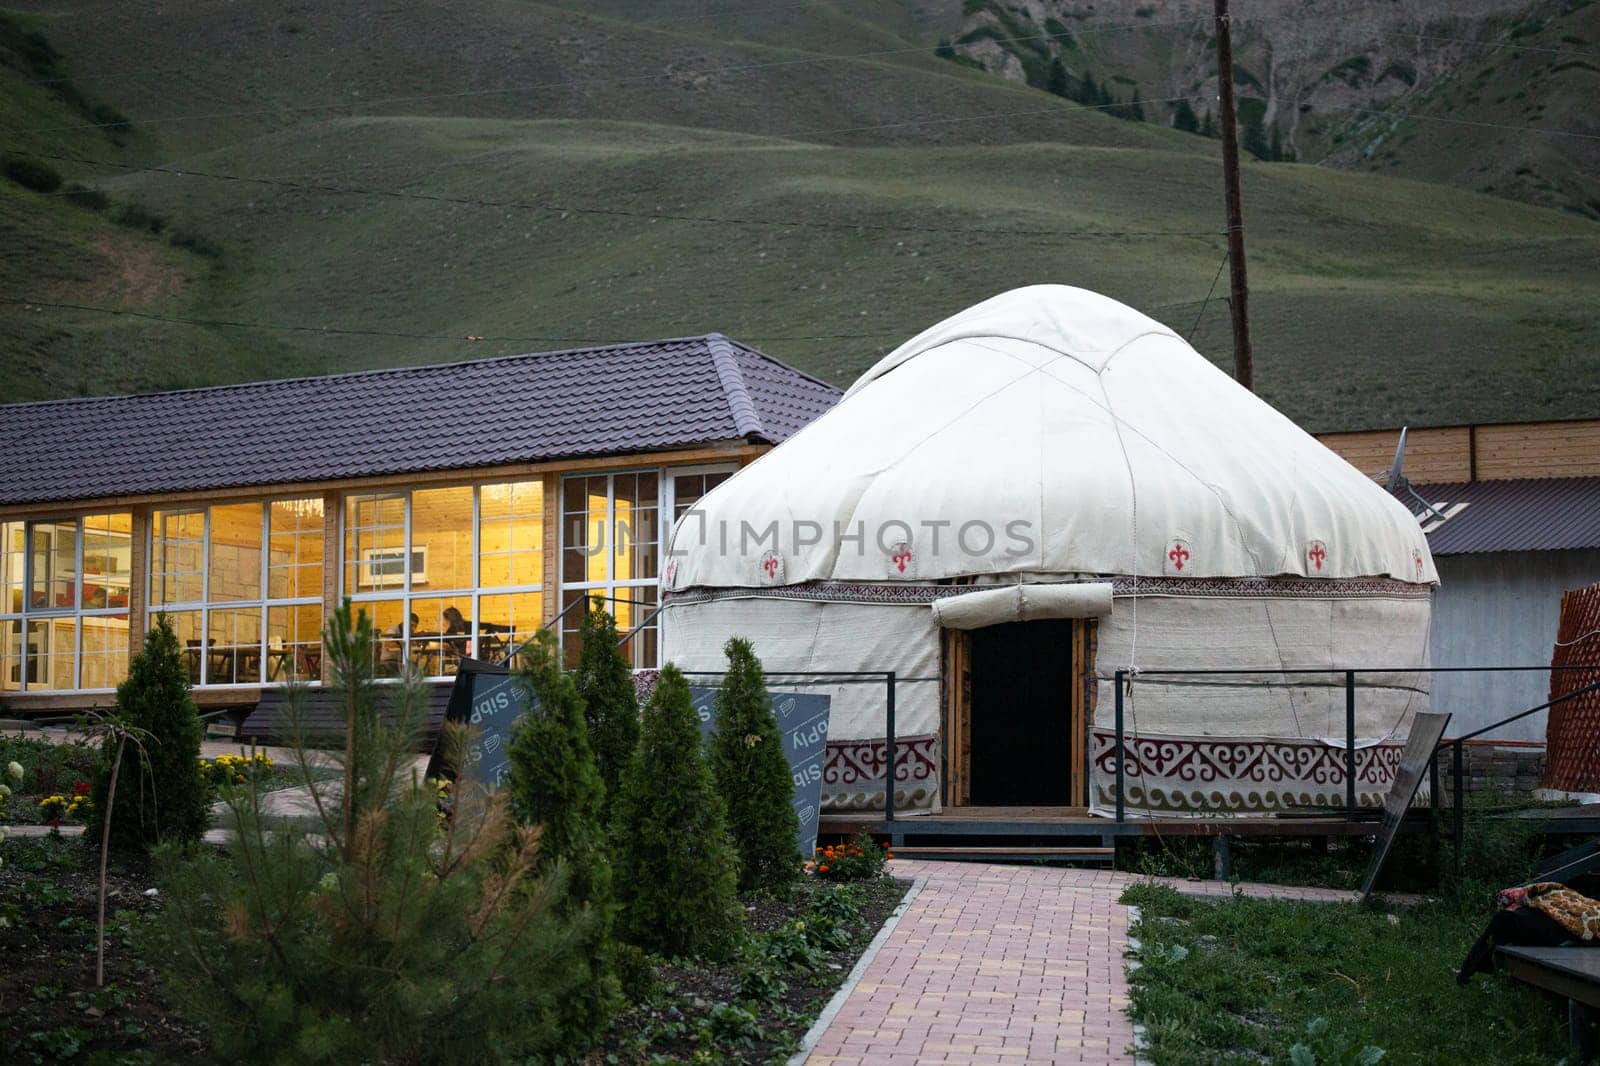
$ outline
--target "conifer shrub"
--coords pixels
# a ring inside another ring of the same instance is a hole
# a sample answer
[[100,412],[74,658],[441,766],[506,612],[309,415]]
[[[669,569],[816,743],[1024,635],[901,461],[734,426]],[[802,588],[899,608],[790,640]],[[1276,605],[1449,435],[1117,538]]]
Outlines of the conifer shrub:
[[56,191],[62,185],[62,178],[59,172],[40,160],[21,155],[8,154],[0,157],[0,173],[17,184],[34,191],[48,194]]
[[727,807],[729,829],[739,857],[739,887],[741,891],[780,891],[795,882],[802,864],[797,850],[798,820],[793,807],[793,781],[761,666],[748,641],[734,636],[723,647],[729,665],[716,697],[717,731],[711,743],[710,759],[720,793]]
[[563,1028],[591,1040],[599,1038],[621,994],[610,958],[610,940],[615,908],[603,825],[604,787],[588,742],[585,709],[572,676],[562,671],[554,634],[545,629],[522,648],[515,680],[531,694],[533,709],[517,724],[508,752],[510,768],[507,790],[512,814],[520,825],[540,827],[541,845],[535,873],[550,873],[559,866],[566,875],[565,889],[556,903],[561,913],[584,921],[583,959],[590,979],[558,1006]]
[[[543,1062],[577,1058],[586,1049],[586,1036],[566,1030],[562,1004],[586,993],[593,976],[583,957],[593,915],[567,913],[558,902],[568,887],[567,870],[541,861],[541,828],[514,824],[504,795],[458,781],[449,819],[439,818],[436,787],[417,778],[413,755],[426,713],[427,692],[415,675],[380,691],[372,679],[374,629],[364,614],[352,622],[348,601],[324,632],[324,644],[343,703],[343,730],[313,764],[309,741],[299,728],[292,749],[314,812],[309,821],[265,822],[253,783],[223,790],[233,842],[225,851],[196,853],[165,846],[154,852],[165,904],[145,935],[144,954],[163,969],[170,992],[188,1017],[209,1032],[219,1061],[263,1063]],[[440,741],[446,767],[458,770],[468,742],[466,727],[449,722]],[[290,690],[290,716],[302,723],[303,694]],[[338,770],[331,779],[312,772],[330,764]]]
[[686,679],[674,665],[668,664],[661,672],[655,691],[643,714],[640,745],[624,774],[614,809],[612,834],[623,938],[641,948],[668,956],[726,957],[737,942],[742,917],[735,894],[737,881],[736,858],[727,834],[725,809],[702,751],[699,726]]
[[[117,687],[116,716],[129,727],[149,734],[141,752],[123,767],[110,825],[109,847],[149,849],[164,839],[180,844],[197,842],[210,825],[211,790],[198,771],[202,730],[179,643],[168,616],[162,613],[146,634],[143,650],[130,661],[128,677]],[[92,782],[88,838],[99,840],[103,832],[114,744],[108,736]]]
[[581,649],[576,671],[576,685],[583,702],[590,743],[605,787],[607,806],[619,790],[622,774],[639,742],[639,708],[631,671],[618,646],[618,633],[613,617],[601,608],[601,602],[597,597],[591,610],[585,613],[580,626]]

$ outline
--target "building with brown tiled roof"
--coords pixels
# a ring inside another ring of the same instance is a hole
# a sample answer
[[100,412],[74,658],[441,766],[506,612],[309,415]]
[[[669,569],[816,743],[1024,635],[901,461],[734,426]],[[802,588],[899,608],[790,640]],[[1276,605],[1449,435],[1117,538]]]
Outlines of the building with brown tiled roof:
[[[711,335],[434,365],[159,393],[0,406],[0,704],[14,713],[107,703],[156,612],[172,616],[202,706],[249,706],[266,687],[327,675],[319,637],[325,618],[345,596],[370,614],[381,634],[378,671],[392,673],[413,662],[428,676],[449,676],[460,656],[495,657],[589,596],[608,597],[639,667],[656,665],[655,610],[660,547],[673,519],[708,489],[833,406],[839,391],[736,341]],[[558,625],[570,646],[579,612],[570,611]]]

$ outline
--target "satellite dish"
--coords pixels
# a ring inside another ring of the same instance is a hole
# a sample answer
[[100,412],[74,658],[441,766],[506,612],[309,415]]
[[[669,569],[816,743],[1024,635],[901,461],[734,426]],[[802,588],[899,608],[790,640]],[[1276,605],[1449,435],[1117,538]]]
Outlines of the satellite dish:
[[1385,483],[1386,487],[1392,491],[1404,484],[1402,471],[1408,427],[1402,427],[1399,436],[1393,459]]

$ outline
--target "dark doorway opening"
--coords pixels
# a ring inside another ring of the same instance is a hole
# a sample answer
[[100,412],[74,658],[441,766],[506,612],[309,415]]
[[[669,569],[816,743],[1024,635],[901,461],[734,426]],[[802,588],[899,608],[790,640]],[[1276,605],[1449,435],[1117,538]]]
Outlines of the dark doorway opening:
[[1071,804],[1071,700],[1073,640],[1072,620],[1009,623],[971,630],[970,764],[971,768],[970,803],[974,805],[1019,806],[1063,806]]

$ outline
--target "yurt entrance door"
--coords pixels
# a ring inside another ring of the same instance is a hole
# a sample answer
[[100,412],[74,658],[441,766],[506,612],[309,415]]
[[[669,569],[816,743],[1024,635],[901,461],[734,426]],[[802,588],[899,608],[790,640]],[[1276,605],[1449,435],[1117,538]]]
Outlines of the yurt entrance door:
[[966,703],[967,773],[960,803],[981,806],[1066,806],[1074,803],[1073,786],[1072,702],[1075,638],[1073,621],[1024,621],[969,630]]

